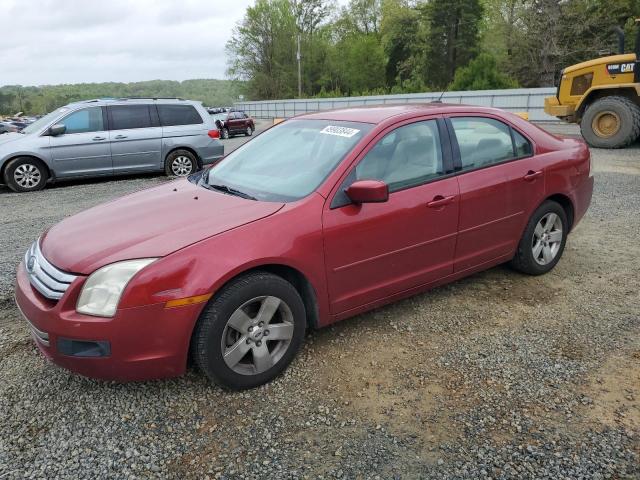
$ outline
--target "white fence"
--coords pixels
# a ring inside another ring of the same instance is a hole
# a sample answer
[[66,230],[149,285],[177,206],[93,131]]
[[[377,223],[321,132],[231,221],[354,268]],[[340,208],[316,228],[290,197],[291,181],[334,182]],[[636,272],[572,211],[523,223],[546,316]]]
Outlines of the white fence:
[[[440,96],[439,92],[424,93],[353,97],[280,100],[237,102],[233,106],[244,111],[255,118],[286,118],[309,112],[356,106],[383,104],[414,103],[425,103],[435,100]],[[545,114],[543,109],[545,97],[555,95],[555,88],[530,88],[525,89],[487,90],[480,91],[446,92],[442,98],[443,102],[495,107],[514,112],[528,112],[530,121],[559,121],[556,117]]]

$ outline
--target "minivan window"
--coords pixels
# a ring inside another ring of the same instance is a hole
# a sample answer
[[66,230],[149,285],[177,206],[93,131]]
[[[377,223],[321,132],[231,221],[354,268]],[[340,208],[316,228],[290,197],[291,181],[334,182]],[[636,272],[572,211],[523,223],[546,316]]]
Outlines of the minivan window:
[[110,112],[111,120],[110,130],[116,130],[146,128],[151,127],[152,123],[149,108],[147,105],[122,105],[118,106],[112,106],[108,107]]
[[72,113],[57,123],[65,125],[66,129],[65,134],[69,134],[95,132],[104,130],[103,116],[101,107],[90,107]]
[[195,108],[191,105],[157,105],[158,112],[160,119],[161,126],[169,126],[192,125],[201,124],[204,122]]

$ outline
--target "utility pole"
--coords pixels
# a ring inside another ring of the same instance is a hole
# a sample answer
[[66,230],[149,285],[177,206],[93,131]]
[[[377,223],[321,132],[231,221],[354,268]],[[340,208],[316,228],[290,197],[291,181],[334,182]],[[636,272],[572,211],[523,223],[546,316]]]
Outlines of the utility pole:
[[300,34],[298,31],[297,38],[297,56],[296,54],[297,59],[298,73],[298,98],[301,98],[302,94],[302,90],[301,69],[301,61],[300,40]]

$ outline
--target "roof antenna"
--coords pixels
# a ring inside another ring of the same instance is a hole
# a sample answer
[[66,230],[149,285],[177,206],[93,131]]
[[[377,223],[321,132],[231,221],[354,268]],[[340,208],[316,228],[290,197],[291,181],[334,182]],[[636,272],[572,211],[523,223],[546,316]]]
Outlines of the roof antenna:
[[433,100],[429,103],[443,103],[442,100],[444,94],[448,91],[450,84],[447,85],[447,86],[441,93],[437,100]]

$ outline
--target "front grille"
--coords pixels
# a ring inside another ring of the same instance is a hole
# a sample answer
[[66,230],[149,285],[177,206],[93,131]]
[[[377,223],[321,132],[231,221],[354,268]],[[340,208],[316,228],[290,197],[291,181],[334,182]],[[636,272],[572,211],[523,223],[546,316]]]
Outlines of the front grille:
[[42,254],[40,249],[39,240],[34,242],[25,255],[24,261],[31,285],[45,297],[54,300],[61,299],[69,286],[77,277],[66,272],[60,270],[51,264]]

